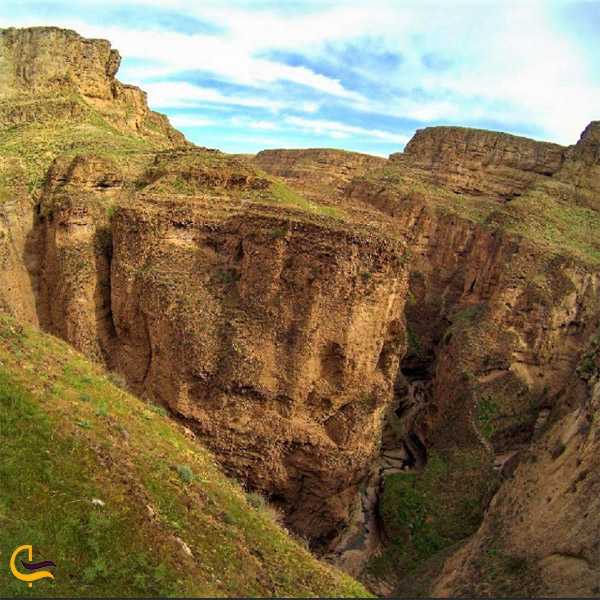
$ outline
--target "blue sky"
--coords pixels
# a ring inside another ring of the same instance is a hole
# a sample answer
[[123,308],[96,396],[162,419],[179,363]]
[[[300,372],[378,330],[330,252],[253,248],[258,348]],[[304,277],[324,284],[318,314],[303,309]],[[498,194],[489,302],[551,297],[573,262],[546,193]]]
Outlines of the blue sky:
[[401,150],[417,128],[445,124],[493,129],[566,144],[574,143],[589,121],[600,118],[600,2],[512,0],[467,2],[381,0],[357,1],[185,0],[0,1],[0,26],[55,25],[74,29],[86,37],[108,38],[124,57],[118,78],[146,89],[151,107],[165,113],[194,143],[231,152],[251,152],[274,147],[336,147],[382,155]]

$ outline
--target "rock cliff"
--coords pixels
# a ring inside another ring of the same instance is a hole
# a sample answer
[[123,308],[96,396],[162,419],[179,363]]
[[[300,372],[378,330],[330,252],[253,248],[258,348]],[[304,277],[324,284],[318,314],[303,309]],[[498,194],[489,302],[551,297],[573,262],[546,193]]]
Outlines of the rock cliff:
[[406,164],[420,170],[428,180],[456,193],[466,193],[474,195],[490,195],[509,200],[516,195],[520,194],[540,176],[550,177],[562,167],[565,149],[557,144],[544,143],[512,135],[482,130],[454,127],[432,127],[417,131],[406,147],[404,153],[392,154],[389,159],[391,164]]
[[597,535],[600,525],[600,476],[597,466],[598,441],[600,437],[598,418],[600,391],[597,369],[590,366],[600,364],[597,340],[564,386],[562,396],[554,407],[547,424],[539,429],[526,457],[494,498],[477,533],[459,550],[447,560],[431,589],[434,597],[476,596],[487,597],[500,591],[504,594],[525,597],[594,597],[598,592],[600,553]]
[[[10,184],[11,200],[2,206],[7,218],[7,285],[3,294],[6,308],[29,319],[124,376],[133,391],[166,407],[218,455],[224,469],[265,494],[285,512],[290,527],[323,547],[347,522],[349,507],[377,451],[381,418],[390,398],[397,365],[405,345],[402,307],[406,296],[405,246],[398,240],[295,193],[247,161],[218,152],[186,146],[181,136],[167,128],[149,133],[148,119],[159,119],[147,110],[144,94],[115,80],[119,57],[106,41],[86,40],[72,32],[51,28],[2,31],[6,146],[31,125],[31,113],[14,111],[27,100],[56,107],[56,95],[82,107],[79,120],[48,108],[49,120],[40,125],[38,144],[51,149],[40,157],[34,145],[15,153],[14,164],[22,169],[22,185]],[[16,223],[17,192],[23,216],[29,214],[27,222]],[[32,258],[26,266],[20,258],[27,245]],[[20,299],[29,307],[23,315]]]
[[100,112],[105,119],[121,131],[135,133],[169,146],[181,145],[184,141],[183,135],[171,127],[165,116],[149,110],[145,92],[134,86],[124,84],[115,79],[121,60],[119,53],[105,40],[85,39],[73,31],[52,27],[37,27],[26,29],[0,29],[0,119],[6,124],[55,121],[68,119],[79,120],[86,116],[88,106]]
[[[342,187],[325,178],[320,182],[325,193],[339,195],[341,207],[372,219],[367,206],[389,215],[398,226],[396,235],[406,241],[410,255],[409,297],[405,309],[408,349],[400,365],[392,411],[387,414],[392,436],[399,435],[411,457],[404,465],[420,462],[418,439],[430,459],[412,476],[392,473],[383,479],[379,508],[383,538],[392,541],[362,575],[379,592],[415,593],[414,588],[397,587],[399,578],[405,582],[440,549],[474,532],[490,499],[528,452],[529,443],[559,396],[600,327],[598,218],[595,188],[598,145],[594,141],[596,126],[591,123],[576,145],[566,148],[499,133],[440,126],[417,132],[403,153],[392,155],[388,164],[357,177]],[[426,407],[418,410],[405,393],[416,384],[425,389]],[[301,188],[288,171],[287,182]],[[589,508],[585,493],[577,501]],[[592,552],[589,538],[583,545]],[[422,521],[422,510],[430,516]]]
[[[46,328],[123,373],[134,391],[170,407],[216,452],[227,470],[270,495],[285,510],[290,524],[303,535],[323,542],[346,521],[348,507],[374,455],[382,413],[389,397],[404,338],[402,314],[406,283],[402,244],[325,217],[249,200],[252,193],[268,199],[270,182],[243,163],[212,153],[194,151],[159,157],[140,177],[142,191],[126,194],[114,165],[94,158],[76,158],[73,164],[54,164],[43,197],[42,229],[45,242],[40,300],[41,322]],[[207,197],[204,191],[216,172],[246,197]],[[164,194],[173,173],[201,186],[184,194]]]
[[364,175],[368,171],[385,164],[385,159],[374,156],[352,152],[322,148],[293,150],[282,149],[261,151],[251,160],[259,167],[269,173],[287,180],[292,180],[305,189],[313,186],[317,189],[330,188],[342,189],[347,183],[356,177]]

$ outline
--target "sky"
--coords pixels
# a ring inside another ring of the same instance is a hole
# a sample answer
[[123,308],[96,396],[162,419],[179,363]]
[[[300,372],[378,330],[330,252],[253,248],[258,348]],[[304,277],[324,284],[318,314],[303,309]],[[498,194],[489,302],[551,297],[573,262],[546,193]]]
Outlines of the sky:
[[168,115],[172,123],[196,144],[229,152],[256,152],[264,148],[335,147],[385,156],[401,150],[419,127],[453,125],[492,129],[568,145],[576,142],[587,123],[600,118],[600,1],[581,2],[568,0],[440,1],[418,0],[288,0],[105,0],[77,1],[0,0],[0,27],[52,25],[73,29],[86,37],[108,38],[123,56],[118,78],[147,90],[150,107]]

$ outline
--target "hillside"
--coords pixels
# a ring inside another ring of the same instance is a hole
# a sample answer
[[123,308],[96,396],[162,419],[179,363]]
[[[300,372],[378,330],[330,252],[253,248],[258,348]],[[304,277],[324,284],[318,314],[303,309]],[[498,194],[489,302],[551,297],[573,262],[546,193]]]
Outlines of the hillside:
[[[33,545],[35,556],[53,560],[57,564],[55,580],[39,580],[30,588],[3,569],[0,581],[3,596],[11,597],[278,596],[365,596],[365,590],[349,578],[321,564],[276,523],[277,515],[258,494],[249,494],[222,474],[213,457],[201,447],[191,432],[168,418],[164,409],[140,401],[123,390],[118,376],[94,365],[63,342],[21,324],[5,315],[0,317],[0,428],[3,442],[0,451],[1,502],[0,507],[0,558],[7,565],[13,549],[26,542]],[[101,507],[93,504],[94,498],[103,501]]]

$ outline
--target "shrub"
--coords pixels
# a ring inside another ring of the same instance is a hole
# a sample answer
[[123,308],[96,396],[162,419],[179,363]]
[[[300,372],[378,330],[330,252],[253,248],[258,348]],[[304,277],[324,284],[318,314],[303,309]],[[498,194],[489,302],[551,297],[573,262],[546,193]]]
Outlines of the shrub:
[[148,404],[148,409],[153,412],[158,414],[161,416],[166,416],[167,412],[165,408],[157,406],[152,404]]
[[185,483],[190,484],[193,479],[193,473],[190,467],[185,465],[178,465],[176,469],[180,477]]

